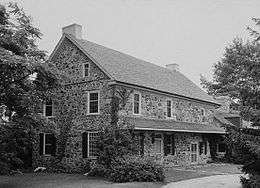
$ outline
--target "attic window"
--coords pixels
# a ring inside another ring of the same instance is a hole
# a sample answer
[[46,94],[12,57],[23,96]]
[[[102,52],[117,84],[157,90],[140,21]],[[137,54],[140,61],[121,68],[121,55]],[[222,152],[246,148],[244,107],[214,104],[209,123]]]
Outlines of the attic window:
[[140,114],[141,104],[141,98],[139,93],[135,93],[134,95],[133,102],[133,114],[137,114],[136,115]]
[[172,102],[171,100],[167,100],[167,118],[171,118],[171,114]]
[[83,77],[88,77],[89,75],[89,68],[90,70],[89,66],[90,68],[89,63],[84,63],[83,66]]

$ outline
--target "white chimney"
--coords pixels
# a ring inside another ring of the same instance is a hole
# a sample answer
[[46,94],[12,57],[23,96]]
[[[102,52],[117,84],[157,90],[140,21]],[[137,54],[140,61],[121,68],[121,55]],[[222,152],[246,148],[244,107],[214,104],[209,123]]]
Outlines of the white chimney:
[[175,63],[171,64],[167,64],[166,67],[168,69],[172,71],[179,71],[179,65]]
[[82,39],[82,26],[78,24],[74,23],[74,24],[69,25],[62,28],[62,34],[68,34],[72,35],[76,38],[78,39]]

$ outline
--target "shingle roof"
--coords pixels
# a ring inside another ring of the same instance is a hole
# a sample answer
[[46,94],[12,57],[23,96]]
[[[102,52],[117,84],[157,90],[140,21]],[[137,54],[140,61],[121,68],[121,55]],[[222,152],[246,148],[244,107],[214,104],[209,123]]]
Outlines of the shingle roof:
[[133,118],[131,119],[135,126],[136,131],[137,130],[148,130],[165,131],[180,132],[184,132],[203,133],[208,133],[225,134],[226,132],[224,128],[213,124],[203,124],[195,123],[183,122],[179,122],[171,120],[165,120],[151,119],[137,118]]
[[123,53],[117,51],[94,43],[86,40],[81,40],[69,35],[68,38],[75,42],[105,70],[117,81],[132,84],[149,88],[182,96],[190,98],[218,104],[214,99],[201,89],[195,84],[181,73],[177,71],[171,71],[167,69],[148,62],[144,61]]

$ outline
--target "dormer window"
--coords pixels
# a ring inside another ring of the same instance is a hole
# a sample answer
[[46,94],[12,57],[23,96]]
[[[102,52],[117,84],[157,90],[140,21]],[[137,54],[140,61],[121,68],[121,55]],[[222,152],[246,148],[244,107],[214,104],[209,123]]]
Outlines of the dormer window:
[[49,99],[45,101],[43,108],[43,115],[46,117],[52,117],[53,115],[53,101],[50,99]]
[[84,63],[83,66],[83,77],[88,77],[89,75],[89,68],[90,70],[89,66],[90,68],[89,63]]
[[133,102],[133,114],[138,115],[140,114],[141,104],[141,97],[139,93],[135,93],[134,95]]
[[166,104],[167,102],[166,106],[167,110],[166,108],[167,111],[166,112],[167,118],[171,118],[172,116],[172,101],[171,100],[167,100]]

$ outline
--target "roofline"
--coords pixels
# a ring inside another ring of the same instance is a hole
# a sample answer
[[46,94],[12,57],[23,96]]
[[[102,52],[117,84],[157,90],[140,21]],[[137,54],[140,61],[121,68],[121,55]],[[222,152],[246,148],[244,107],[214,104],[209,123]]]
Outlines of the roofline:
[[112,75],[107,72],[92,56],[87,53],[84,49],[74,38],[69,35],[65,33],[64,32],[61,38],[51,54],[49,58],[49,60],[51,60],[61,44],[64,39],[67,38],[69,40],[80,50],[92,61],[107,75],[110,79],[115,80]]
[[159,90],[144,86],[142,86],[134,84],[123,82],[115,80],[114,79],[111,83],[110,81],[110,85],[115,84],[119,84],[131,86],[138,87],[142,89],[151,90],[156,92],[165,94],[167,95],[176,96],[180,98],[183,98],[188,99],[194,101],[194,100],[197,101],[207,103],[213,104],[215,106],[221,106],[220,104],[208,101],[206,101],[194,98],[188,97],[181,95],[176,94],[164,91]]
[[148,128],[136,127],[133,129],[138,130],[144,130],[159,131],[163,131],[176,132],[180,132],[195,133],[206,133],[211,134],[209,133],[214,134],[227,134],[227,132],[217,131],[203,131],[183,130],[167,129],[150,128]]

